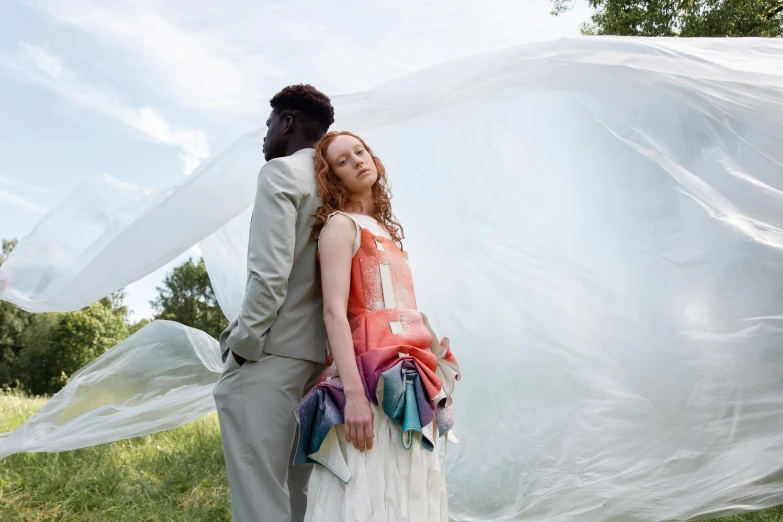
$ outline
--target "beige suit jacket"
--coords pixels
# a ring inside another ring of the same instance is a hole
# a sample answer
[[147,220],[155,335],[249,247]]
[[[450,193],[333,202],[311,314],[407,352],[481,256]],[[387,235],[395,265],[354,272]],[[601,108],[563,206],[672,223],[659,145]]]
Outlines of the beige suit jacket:
[[317,244],[310,237],[313,215],[322,203],[317,194],[314,172],[314,149],[303,149],[290,156],[269,161],[260,170],[250,230],[247,264],[247,283],[240,314],[219,337],[224,362],[229,350],[251,361],[258,361],[263,353],[323,363],[326,357],[326,334],[324,325],[320,275],[316,260]]

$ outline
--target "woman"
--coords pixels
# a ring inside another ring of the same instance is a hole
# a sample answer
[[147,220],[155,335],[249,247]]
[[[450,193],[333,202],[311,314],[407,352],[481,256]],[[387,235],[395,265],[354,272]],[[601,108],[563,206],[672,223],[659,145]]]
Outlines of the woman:
[[324,203],[317,213],[312,235],[318,239],[324,301],[324,313],[332,364],[318,385],[301,401],[296,412],[301,428],[296,463],[318,462],[309,484],[307,521],[448,521],[446,485],[435,447],[438,436],[449,436],[453,422],[449,403],[454,381],[459,378],[457,363],[450,351],[448,338],[439,343],[424,315],[417,311],[407,254],[402,248],[403,229],[392,214],[385,170],[380,161],[359,137],[347,132],[331,132],[316,145],[316,178]]

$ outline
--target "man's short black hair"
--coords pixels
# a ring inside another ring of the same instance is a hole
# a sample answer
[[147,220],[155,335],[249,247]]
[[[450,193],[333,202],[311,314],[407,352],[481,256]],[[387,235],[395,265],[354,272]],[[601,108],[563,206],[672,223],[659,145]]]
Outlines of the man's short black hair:
[[270,100],[270,104],[275,113],[282,114],[288,111],[292,112],[295,119],[301,126],[307,139],[318,140],[327,132],[334,120],[334,111],[329,98],[311,85],[305,84],[286,86]]

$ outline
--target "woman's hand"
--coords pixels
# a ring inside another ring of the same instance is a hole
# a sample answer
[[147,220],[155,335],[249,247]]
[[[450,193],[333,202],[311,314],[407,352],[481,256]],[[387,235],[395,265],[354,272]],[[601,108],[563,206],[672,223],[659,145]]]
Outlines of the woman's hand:
[[369,401],[363,393],[359,393],[346,396],[345,418],[344,422],[345,426],[345,436],[348,443],[352,443],[356,449],[363,452],[367,449],[372,449],[374,436],[373,429],[373,413]]

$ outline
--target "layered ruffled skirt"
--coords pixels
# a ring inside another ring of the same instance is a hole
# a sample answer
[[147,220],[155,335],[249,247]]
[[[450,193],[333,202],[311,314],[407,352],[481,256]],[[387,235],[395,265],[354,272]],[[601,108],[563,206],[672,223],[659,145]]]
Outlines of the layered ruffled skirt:
[[[374,439],[372,449],[362,452],[346,442],[343,425],[337,425],[333,427],[324,444],[332,447],[333,452],[337,446],[350,474],[350,479],[346,484],[326,467],[316,464],[312,474],[309,487],[306,522],[448,522],[447,492],[445,479],[437,451],[428,451],[419,439],[420,434],[414,433],[412,443],[407,450],[403,444],[401,428],[384,413],[382,408],[372,404]],[[437,430],[437,426],[431,425],[430,429]]]

